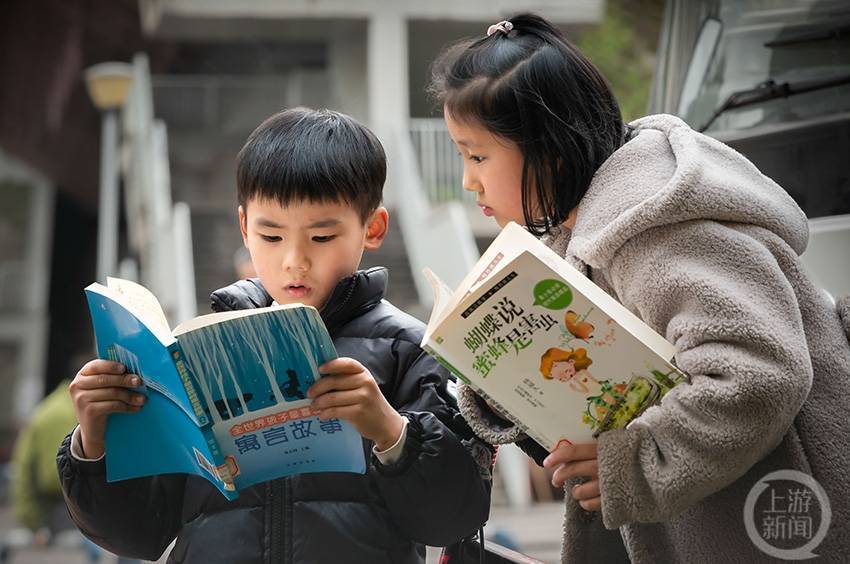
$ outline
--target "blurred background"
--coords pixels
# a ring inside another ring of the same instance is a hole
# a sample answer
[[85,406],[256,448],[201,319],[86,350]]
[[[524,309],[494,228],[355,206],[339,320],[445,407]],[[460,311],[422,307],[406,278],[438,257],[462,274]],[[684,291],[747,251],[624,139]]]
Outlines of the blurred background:
[[[35,419],[48,419],[61,437],[36,439],[46,458],[73,423],[73,414],[42,415],[41,401],[60,385],[54,405],[65,405],[60,389],[94,351],[83,287],[110,274],[138,281],[155,293],[172,325],[208,311],[210,292],[248,274],[236,218],[235,157],[249,133],[268,115],[291,106],[326,107],[347,113],[369,125],[384,142],[390,165],[384,201],[391,213],[391,233],[380,252],[367,256],[365,265],[382,264],[390,268],[389,300],[425,320],[431,305],[430,288],[419,273],[426,264],[451,285],[456,284],[497,232],[460,187],[461,163],[449,139],[439,111],[425,94],[430,64],[442,47],[461,38],[482,36],[489,25],[520,11],[533,11],[557,23],[603,72],[617,95],[627,121],[651,112],[673,113],[742,152],[789,191],[812,219],[812,245],[804,257],[820,283],[832,296],[850,292],[850,65],[850,5],[846,1],[772,0],[471,0],[462,2],[395,0],[6,0],[0,18],[0,433],[0,542],[13,562],[69,562],[89,558],[76,539],[50,543],[37,519],[12,510],[22,469],[12,462],[17,436]],[[517,450],[501,449],[489,536],[545,561],[558,561],[563,497]]]

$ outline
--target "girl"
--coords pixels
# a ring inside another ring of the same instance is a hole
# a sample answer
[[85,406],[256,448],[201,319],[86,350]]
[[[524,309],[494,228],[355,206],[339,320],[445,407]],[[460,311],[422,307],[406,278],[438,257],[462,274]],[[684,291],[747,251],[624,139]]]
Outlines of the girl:
[[[482,438],[495,443],[516,441],[554,473],[553,484],[568,484],[563,562],[661,562],[758,561],[766,559],[762,530],[766,495],[745,513],[748,494],[771,471],[791,468],[814,478],[826,492],[830,508],[819,498],[808,518],[814,521],[809,539],[824,523],[828,528],[815,553],[833,562],[850,552],[850,350],[835,307],[804,273],[798,257],[808,243],[807,219],[788,194],[737,153],[716,140],[696,133],[675,116],[650,116],[625,125],[610,89],[593,65],[551,25],[537,16],[521,15],[490,27],[487,36],[448,48],[434,64],[431,90],[443,107],[447,127],[464,160],[464,188],[475,193],[483,213],[502,224],[520,222],[677,347],[676,364],[692,377],[692,384],[679,386],[625,429],[603,433],[595,444],[561,446],[548,454],[499,417],[465,386],[459,391],[463,414]],[[788,495],[778,486],[773,499]]]

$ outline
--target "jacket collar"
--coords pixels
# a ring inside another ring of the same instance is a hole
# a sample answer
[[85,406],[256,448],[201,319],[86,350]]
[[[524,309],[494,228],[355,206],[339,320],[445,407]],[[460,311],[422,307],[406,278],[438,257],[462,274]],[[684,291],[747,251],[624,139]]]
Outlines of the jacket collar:
[[[358,271],[340,281],[335,287],[326,303],[320,310],[322,318],[331,333],[352,319],[374,308],[383,299],[388,279],[388,270],[383,267],[374,267],[367,270]],[[274,301],[262,285],[258,278],[245,280],[241,280],[213,292],[210,297],[212,310],[218,312],[271,306]]]

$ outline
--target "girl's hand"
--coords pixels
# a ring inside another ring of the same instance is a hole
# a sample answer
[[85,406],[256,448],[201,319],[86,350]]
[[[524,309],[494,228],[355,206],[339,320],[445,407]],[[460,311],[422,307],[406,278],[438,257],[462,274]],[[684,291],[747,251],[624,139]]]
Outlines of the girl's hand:
[[575,485],[569,493],[578,501],[580,506],[588,511],[601,511],[601,497],[598,474],[597,445],[593,443],[573,445],[562,441],[546,458],[543,463],[544,468],[555,469],[552,479],[552,484],[556,487],[562,487],[568,479],[579,477],[585,477],[590,480],[582,484]]
[[404,424],[403,418],[387,401],[381,392],[373,376],[362,364],[353,359],[344,357],[330,361],[319,368],[320,372],[327,374],[310,387],[306,395],[313,400],[312,407],[320,412],[319,416],[321,420],[336,418],[344,419],[352,424],[363,437],[374,442],[378,451],[386,450],[397,442],[401,434]]
[[108,416],[113,413],[132,413],[140,410],[145,401],[145,396],[130,389],[141,385],[141,379],[136,375],[126,373],[126,368],[120,363],[97,359],[89,362],[83,366],[69,385],[69,389],[80,431],[81,446],[87,458],[98,458],[104,453],[105,431]]

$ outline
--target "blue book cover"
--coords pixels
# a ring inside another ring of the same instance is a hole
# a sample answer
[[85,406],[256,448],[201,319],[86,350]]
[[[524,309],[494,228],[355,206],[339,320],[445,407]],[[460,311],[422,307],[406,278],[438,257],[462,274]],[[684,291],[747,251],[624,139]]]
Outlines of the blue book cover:
[[205,315],[180,325],[172,333],[155,297],[140,285],[111,277],[106,287],[95,283],[86,288],[99,357],[119,361],[144,381],[138,391],[147,396],[145,406],[135,414],[112,413],[107,424],[106,443],[107,480],[112,481],[169,473],[187,473],[202,476],[215,485],[230,500],[243,488],[278,477],[309,472],[366,472],[362,439],[353,426],[342,420],[320,421],[305,392],[319,376],[318,367],[338,354],[316,309],[299,304]]

